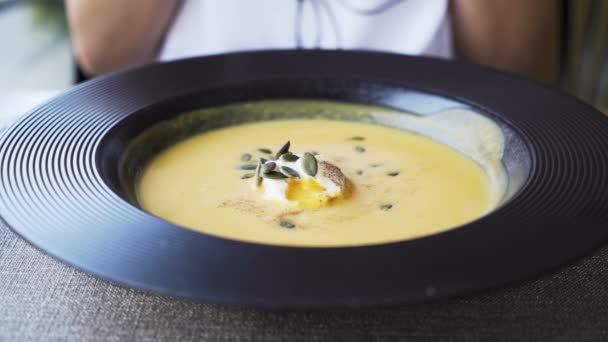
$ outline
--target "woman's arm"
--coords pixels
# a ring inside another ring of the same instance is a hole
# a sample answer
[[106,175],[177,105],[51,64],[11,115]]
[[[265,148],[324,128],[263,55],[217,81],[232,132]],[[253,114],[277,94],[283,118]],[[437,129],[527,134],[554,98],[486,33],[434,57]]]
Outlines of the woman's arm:
[[516,73],[534,79],[553,84],[557,79],[559,68],[560,0],[452,0],[451,6],[456,51],[458,57],[466,61],[489,66],[499,69]]
[[154,60],[164,36],[177,10],[180,0],[66,0],[67,12],[73,43],[81,66],[85,73],[92,76],[141,64]]

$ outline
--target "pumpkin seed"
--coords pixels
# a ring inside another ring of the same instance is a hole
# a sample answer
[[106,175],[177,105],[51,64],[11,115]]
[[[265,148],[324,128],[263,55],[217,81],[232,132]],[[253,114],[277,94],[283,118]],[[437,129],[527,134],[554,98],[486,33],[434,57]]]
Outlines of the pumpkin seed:
[[251,178],[255,176],[255,173],[245,173],[247,174],[243,174],[241,177],[241,179],[247,179]]
[[279,223],[280,226],[284,228],[291,229],[295,228],[296,226],[293,222],[286,220],[280,220]]
[[258,165],[252,164],[243,164],[245,165],[241,165],[240,168],[242,170],[255,170],[257,166]]
[[259,148],[256,150],[260,153],[267,154],[272,154],[272,151],[270,149],[264,148]]
[[373,168],[376,168],[382,166],[382,164],[378,163],[376,164],[370,164],[369,166]]
[[386,211],[390,210],[393,206],[392,204],[388,203],[386,204],[384,204],[380,206],[380,209],[384,211]]
[[365,148],[361,146],[356,146],[355,149],[356,151],[361,153],[365,152]]
[[275,171],[270,171],[270,172],[262,174],[262,177],[269,179],[284,179],[288,177],[282,173]]
[[276,167],[276,163],[271,161],[270,162],[266,162],[266,163],[262,165],[262,170],[261,168],[262,173],[267,173],[274,170]]
[[256,177],[256,186],[258,187],[262,184],[263,178],[262,179],[260,172],[261,174],[261,168],[262,164],[261,162],[257,165],[255,173]]
[[363,170],[359,169],[356,171],[357,176],[358,175],[362,175],[363,174]]
[[291,168],[286,166],[282,166],[280,167],[282,172],[287,175],[296,178],[300,178],[300,176],[298,172]]
[[399,172],[395,171],[396,172],[390,172],[386,174],[391,177],[395,177],[395,176],[399,175]]
[[361,136],[353,136],[355,137],[351,137],[350,140],[358,141],[362,141],[366,139],[365,138]]
[[250,161],[252,157],[251,154],[247,153],[245,153],[241,155],[241,161],[246,162]]
[[298,160],[299,158],[298,156],[291,153],[286,153],[281,156],[282,159],[288,162],[294,162]]
[[303,156],[303,163],[302,161],[303,168],[306,174],[312,177],[316,176],[316,175],[318,171],[318,164],[316,159],[313,154],[306,152]]
[[275,159],[279,159],[280,156],[284,154],[288,152],[289,152],[290,145],[290,141],[288,141],[280,148],[275,157]]

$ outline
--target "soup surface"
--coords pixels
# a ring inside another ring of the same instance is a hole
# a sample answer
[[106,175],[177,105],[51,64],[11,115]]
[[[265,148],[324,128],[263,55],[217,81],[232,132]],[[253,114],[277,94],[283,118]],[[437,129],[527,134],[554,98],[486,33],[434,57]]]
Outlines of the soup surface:
[[[449,147],[419,135],[396,129],[365,123],[316,119],[294,119],[256,122],[208,131],[180,142],[164,150],[147,165],[140,176],[137,189],[137,199],[142,208],[166,220],[200,232],[238,240],[278,245],[319,247],[368,245],[416,238],[448,230],[478,218],[494,208],[498,201],[488,177],[480,165]],[[318,157],[338,167],[349,181],[351,190],[347,196],[330,201],[319,207],[304,206],[296,201],[282,201],[269,197],[263,185],[258,187],[252,170],[242,170],[243,166],[257,163],[258,158],[270,158],[289,139],[293,153],[314,152]]]

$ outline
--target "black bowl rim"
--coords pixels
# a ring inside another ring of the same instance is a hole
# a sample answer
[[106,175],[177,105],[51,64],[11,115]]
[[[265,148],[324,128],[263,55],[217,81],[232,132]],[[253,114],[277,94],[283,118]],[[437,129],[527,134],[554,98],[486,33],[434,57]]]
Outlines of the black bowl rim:
[[[571,97],[523,79],[476,66],[425,57],[413,57],[365,51],[264,51],[228,54],[157,64],[92,80],[35,109],[5,132],[0,141],[0,213],[13,230],[37,247],[75,267],[116,282],[169,295],[216,303],[273,308],[319,308],[391,305],[446,297],[493,287],[541,273],[577,258],[600,246],[608,237],[608,183],[604,176],[608,168],[608,119],[591,107]],[[95,155],[104,134],[125,117],[155,103],[202,89],[251,81],[306,78],[365,79],[380,83],[391,83],[452,98],[470,104],[502,119],[526,137],[534,162],[528,182],[512,201],[490,214],[459,229],[421,239],[374,246],[326,248],[298,248],[251,244],[208,236],[183,229],[135,209],[113,192],[100,176]]]

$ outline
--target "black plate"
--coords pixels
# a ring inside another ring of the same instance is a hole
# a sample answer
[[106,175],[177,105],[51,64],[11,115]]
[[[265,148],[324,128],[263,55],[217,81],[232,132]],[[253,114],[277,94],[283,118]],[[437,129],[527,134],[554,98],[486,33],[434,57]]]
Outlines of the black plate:
[[[434,59],[366,52],[274,51],[215,56],[154,65],[93,80],[39,107],[7,130],[0,142],[0,214],[18,234],[60,260],[101,277],[127,285],[191,299],[218,303],[274,308],[351,307],[395,304],[449,296],[501,285],[546,271],[600,246],[608,237],[608,119],[592,108],[568,96],[527,81],[479,67]],[[121,157],[132,138],[146,128],[185,111],[227,103],[272,98],[324,98],[382,105],[401,108],[400,94],[413,90],[444,96],[476,108],[516,131],[515,137],[525,143],[527,180],[512,198],[494,212],[459,229],[421,239],[375,246],[338,248],[300,248],[271,246],[228,240],[186,230],[145,213],[127,201],[128,195],[121,186]]]

